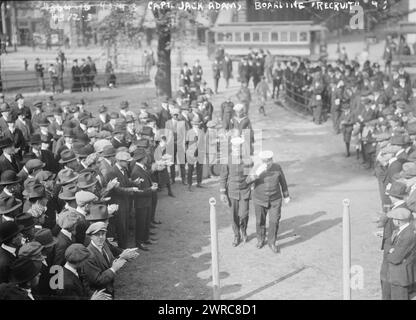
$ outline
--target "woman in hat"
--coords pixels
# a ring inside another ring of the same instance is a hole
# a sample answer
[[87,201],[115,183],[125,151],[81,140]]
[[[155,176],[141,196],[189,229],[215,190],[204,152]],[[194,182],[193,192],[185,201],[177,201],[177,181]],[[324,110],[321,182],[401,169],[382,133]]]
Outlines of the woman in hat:
[[0,300],[35,300],[31,290],[38,285],[42,266],[42,261],[32,260],[25,257],[20,257],[15,261],[11,267],[11,283],[5,284],[0,285]]

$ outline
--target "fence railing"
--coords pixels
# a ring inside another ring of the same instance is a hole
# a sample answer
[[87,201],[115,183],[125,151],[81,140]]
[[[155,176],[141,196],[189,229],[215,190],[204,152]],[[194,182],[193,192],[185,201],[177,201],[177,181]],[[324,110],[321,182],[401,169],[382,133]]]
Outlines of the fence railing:
[[[34,92],[39,91],[42,87],[42,79],[36,75],[34,70],[21,71],[5,70],[3,67],[0,71],[3,92],[16,92],[14,91]],[[136,67],[134,71],[118,71],[114,72],[116,79],[115,81],[117,86],[124,85],[139,84],[150,80],[149,73],[149,68],[142,66]],[[94,76],[93,85],[96,88],[102,88],[107,87],[107,82],[109,77],[105,72],[105,70],[98,70],[97,74],[81,74],[79,80],[80,84],[86,86],[89,82],[93,75]],[[44,70],[43,83],[46,91],[52,91],[53,87],[53,83],[55,83],[55,90],[59,91],[61,87],[61,80],[52,78],[49,73]],[[71,88],[73,83],[73,78],[70,67],[67,67],[62,78],[64,90],[67,90]]]
[[310,98],[310,93],[304,90],[292,82],[285,79],[283,82],[283,88],[284,96],[288,102],[293,104],[306,110],[309,112],[311,111],[309,106]]

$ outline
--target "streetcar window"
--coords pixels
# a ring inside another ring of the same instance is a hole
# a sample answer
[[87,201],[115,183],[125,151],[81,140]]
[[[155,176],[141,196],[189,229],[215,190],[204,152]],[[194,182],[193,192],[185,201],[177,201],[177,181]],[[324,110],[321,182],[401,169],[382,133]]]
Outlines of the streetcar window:
[[245,32],[244,35],[244,41],[246,42],[250,42],[251,40],[251,34],[249,32]]
[[290,32],[290,42],[297,42],[298,38],[298,33],[296,32]]
[[285,30],[284,32],[281,32],[281,41],[283,42],[287,42],[288,40],[288,34]]
[[262,32],[262,42],[269,42],[269,32]]
[[260,40],[260,33],[258,32],[253,32],[253,42],[259,42]]
[[271,35],[271,40],[276,42],[279,41],[279,36],[278,32],[272,32]]
[[219,42],[223,42],[224,40],[224,34],[222,33],[218,33],[217,36],[217,41]]
[[300,32],[299,35],[299,41],[302,42],[307,42],[308,40],[308,36],[307,32]]
[[226,36],[226,41],[230,41],[231,43],[232,39],[232,33],[226,33],[225,38]]
[[236,42],[241,42],[242,40],[241,32],[237,32],[234,34],[234,38]]

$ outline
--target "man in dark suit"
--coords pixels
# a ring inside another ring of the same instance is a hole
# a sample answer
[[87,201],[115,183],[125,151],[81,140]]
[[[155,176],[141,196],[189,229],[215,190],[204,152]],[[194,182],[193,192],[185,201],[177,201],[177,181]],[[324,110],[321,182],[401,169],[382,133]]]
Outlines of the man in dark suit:
[[18,224],[12,221],[8,221],[6,222],[0,223],[0,241],[1,245],[0,250],[0,283],[9,282],[10,280],[11,267],[12,263],[16,260],[18,248],[22,245],[22,237],[21,231],[23,228],[23,226],[18,226]]
[[119,118],[119,114],[115,112],[112,112],[110,115],[109,122],[103,125],[101,130],[105,130],[111,132],[115,131],[117,119]]
[[242,156],[241,146],[244,140],[240,137],[231,138],[232,149],[228,164],[221,165],[220,176],[220,190],[222,202],[231,207],[231,211],[233,216],[232,228],[234,233],[234,240],[232,244],[235,248],[239,244],[241,240],[245,243],[247,240],[247,235],[246,231],[249,217],[249,202],[251,194],[250,186],[246,182],[248,170],[251,165],[251,163],[244,164]]
[[138,185],[129,179],[128,170],[129,163],[132,159],[128,152],[118,152],[115,158],[116,162],[111,171],[107,173],[104,177],[106,181],[110,181],[116,178],[120,184],[116,187],[113,188],[109,194],[111,197],[111,203],[117,204],[119,208],[115,218],[115,225],[117,242],[119,247],[123,249],[127,248],[128,229],[128,219],[132,206],[131,206],[133,197],[137,195],[136,193],[139,192]]
[[32,119],[32,114],[30,108],[25,105],[24,102],[24,98],[21,93],[20,93],[16,95],[15,100],[15,102],[18,104],[13,108],[12,108],[11,112],[16,119],[17,119],[19,109],[20,110],[22,110],[24,112],[25,116],[25,118],[29,120]]
[[268,244],[274,253],[278,253],[279,249],[276,245],[276,239],[281,215],[282,197],[282,192],[286,204],[289,203],[290,199],[287,184],[282,169],[279,164],[273,162],[273,151],[263,151],[258,155],[262,161],[261,165],[251,172],[246,181],[249,184],[254,183],[253,199],[256,216],[257,248],[262,248],[265,242],[266,232],[266,217],[269,212],[269,221]]
[[41,146],[42,142],[40,134],[35,134],[31,136],[31,138],[29,144],[31,148],[30,152],[26,155],[26,157],[34,159],[38,159],[45,163],[45,168],[43,169],[54,173],[58,173],[59,169],[59,164],[56,160],[53,154],[50,150],[45,149],[41,149]]
[[138,196],[134,198],[134,205],[136,221],[135,231],[136,239],[136,245],[139,249],[147,251],[148,249],[142,244],[151,244],[149,237],[150,235],[151,215],[152,197],[152,193],[157,191],[157,187],[153,185],[150,174],[146,171],[147,154],[144,149],[140,148],[135,151],[133,155],[135,162],[131,172],[131,179],[139,184],[140,188],[144,192],[138,194]]
[[91,255],[90,251],[86,247],[81,244],[71,244],[65,252],[66,263],[63,269],[63,287],[56,290],[56,295],[57,299],[62,300],[111,300],[111,295],[102,292],[96,291],[92,293],[79,273],[82,263],[88,259]]
[[26,147],[27,143],[21,130],[17,128],[15,122],[16,120],[13,115],[9,115],[7,119],[6,120],[8,125],[8,129],[4,132],[3,131],[3,135],[5,138],[9,138],[13,141],[15,150],[15,154],[18,159],[21,160],[22,158],[23,153],[26,149]]
[[110,119],[110,117],[108,113],[107,112],[108,110],[106,106],[102,105],[101,105],[99,109],[99,123],[100,123],[99,127],[99,131],[101,131],[105,125],[109,123]]
[[164,129],[167,121],[172,118],[168,107],[168,98],[164,99],[164,100],[161,105],[161,109],[158,114],[158,120],[157,125],[159,129]]
[[57,236],[57,242],[55,246],[55,255],[53,265],[59,265],[64,266],[66,261],[65,258],[65,251],[70,245],[74,243],[74,232],[75,226],[78,221],[79,215],[72,209],[66,209],[66,211],[62,212],[59,217],[57,224],[62,228]]
[[3,153],[0,157],[0,172],[3,172],[7,170],[12,170],[16,172],[17,173],[21,170],[21,166],[15,155],[15,150],[13,142],[10,138],[4,138],[0,140],[0,147],[3,151]]
[[112,131],[113,137],[110,142],[111,142],[113,146],[116,150],[121,147],[129,147],[125,139],[126,128],[123,126],[117,125],[113,132]]
[[411,211],[405,208],[398,208],[388,212],[387,217],[393,219],[394,226],[396,227],[390,239],[386,243],[384,249],[383,260],[381,269],[382,295],[383,300],[409,300],[409,296],[416,279],[416,232],[412,217]]
[[8,128],[8,126],[6,120],[11,110],[11,109],[8,103],[4,102],[5,103],[0,104],[0,111],[2,116],[0,118],[0,133],[3,134]]
[[224,78],[226,82],[226,88],[230,87],[229,86],[229,81],[231,77],[232,79],[232,70],[233,72],[232,64],[232,60],[230,59],[228,54],[226,54],[224,59],[222,63],[222,73]]

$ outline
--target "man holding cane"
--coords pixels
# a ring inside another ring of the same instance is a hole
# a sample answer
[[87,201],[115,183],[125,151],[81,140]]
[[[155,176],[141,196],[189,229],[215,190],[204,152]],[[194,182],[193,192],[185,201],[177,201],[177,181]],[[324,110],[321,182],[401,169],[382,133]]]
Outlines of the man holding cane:
[[262,162],[258,167],[253,170],[246,180],[248,184],[254,183],[253,198],[256,216],[257,248],[260,249],[264,246],[266,234],[266,217],[269,212],[269,221],[268,244],[271,249],[275,254],[281,252],[276,245],[276,240],[281,214],[282,194],[286,205],[290,202],[289,192],[284,174],[279,164],[273,162],[273,151],[262,151],[258,154]]

